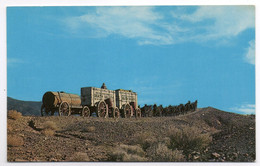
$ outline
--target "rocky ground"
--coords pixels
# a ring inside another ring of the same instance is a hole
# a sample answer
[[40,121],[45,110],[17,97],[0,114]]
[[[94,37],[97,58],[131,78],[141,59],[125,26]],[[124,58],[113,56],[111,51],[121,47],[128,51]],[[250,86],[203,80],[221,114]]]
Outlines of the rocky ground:
[[[168,161],[188,161],[231,162],[251,162],[255,161],[255,115],[241,115],[230,113],[207,107],[188,114],[175,117],[167,117],[133,118],[127,119],[123,118],[115,119],[110,118],[106,119],[102,119],[94,117],[90,118],[86,118],[77,116],[63,117],[54,116],[50,117],[24,116],[15,120],[8,118],[8,135],[7,158],[9,162],[20,161],[112,161],[116,161],[111,159],[111,155],[117,147],[123,144],[128,146],[137,145],[143,148],[141,156],[143,156],[138,158],[122,159],[122,161],[158,161],[153,157],[148,155],[154,155],[148,152],[147,147],[151,146],[148,142],[163,141],[170,137],[172,129],[180,129],[184,126],[199,128],[199,134],[208,134],[212,141],[199,150],[179,149],[179,152],[190,152],[185,155],[180,154],[178,159],[174,158]],[[141,139],[147,139],[148,143],[144,150],[144,144],[138,143],[144,141]],[[125,156],[128,152],[122,152]],[[172,145],[171,141],[168,145]],[[168,152],[172,152],[173,149]]]

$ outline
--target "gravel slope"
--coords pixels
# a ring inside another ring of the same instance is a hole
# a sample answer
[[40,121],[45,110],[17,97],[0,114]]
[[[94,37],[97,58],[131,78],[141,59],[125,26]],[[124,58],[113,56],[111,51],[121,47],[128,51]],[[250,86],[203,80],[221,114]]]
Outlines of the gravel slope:
[[[128,145],[134,142],[137,134],[147,132],[159,139],[164,139],[169,134],[168,129],[172,127],[180,128],[184,125],[195,126],[199,128],[202,132],[211,134],[213,141],[203,152],[193,152],[186,161],[247,161],[251,162],[255,160],[255,117],[224,112],[211,107],[207,107],[188,114],[175,117],[164,117],[142,118],[138,119],[134,118],[128,119],[121,118],[116,120],[111,118],[107,119],[76,117],[78,116],[64,117],[59,117],[55,116],[51,117],[24,116],[17,120],[8,119],[8,136],[18,136],[23,138],[24,144],[20,146],[8,146],[8,161],[71,161],[74,156],[80,153],[88,155],[88,161],[107,161],[109,158],[108,150],[120,144],[124,144]],[[42,132],[46,121],[54,121],[58,128],[53,136],[45,136]]]

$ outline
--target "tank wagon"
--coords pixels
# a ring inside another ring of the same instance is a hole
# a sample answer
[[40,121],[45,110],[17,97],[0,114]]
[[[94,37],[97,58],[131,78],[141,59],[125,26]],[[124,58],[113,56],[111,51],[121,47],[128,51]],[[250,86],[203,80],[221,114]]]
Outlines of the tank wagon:
[[53,116],[55,112],[59,112],[59,116],[68,116],[72,114],[79,114],[83,116],[90,117],[94,112],[99,117],[112,117],[117,118],[122,117],[129,118],[134,116],[137,117],[141,117],[141,110],[137,106],[137,93],[130,90],[116,89],[118,90],[108,90],[103,82],[102,88],[90,87],[81,87],[81,96],[79,96],[74,94],[70,94],[62,92],[47,92],[43,95],[41,111],[42,116],[51,114]]
[[65,115],[65,116],[69,116],[72,112],[71,111],[73,108],[73,113],[80,112],[81,112],[80,109],[82,109],[80,96],[74,94],[70,94],[63,92],[53,92],[49,91],[44,94],[42,99],[41,114],[42,116],[52,114],[50,115],[54,115],[55,112],[58,112],[60,116]]

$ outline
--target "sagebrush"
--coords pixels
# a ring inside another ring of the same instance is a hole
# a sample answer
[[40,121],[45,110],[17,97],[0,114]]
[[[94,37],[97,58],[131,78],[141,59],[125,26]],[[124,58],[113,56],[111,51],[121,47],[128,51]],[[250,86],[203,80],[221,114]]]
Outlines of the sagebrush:
[[113,149],[109,152],[110,158],[109,160],[112,161],[133,161],[147,161],[147,159],[145,157],[145,153],[141,147],[137,145],[126,145],[122,144]]
[[212,137],[207,133],[202,133],[202,132],[199,128],[191,126],[185,125],[184,125],[179,128],[179,129],[174,127],[170,128],[168,133],[171,140],[170,144],[170,148],[173,149],[183,150],[186,155],[188,155],[189,152],[194,151],[199,151],[208,146],[212,140]]
[[50,129],[45,129],[41,131],[42,134],[46,136],[54,136],[55,135],[55,131]]
[[54,131],[58,130],[58,128],[56,124],[57,123],[55,123],[52,121],[46,121],[43,125],[43,129],[45,129],[56,130]]
[[13,130],[12,125],[11,127],[8,123],[7,126],[7,131],[10,132]]
[[46,136],[54,136],[55,135],[55,131],[59,129],[58,128],[56,124],[57,123],[55,123],[52,121],[47,121],[43,124],[43,128],[41,132],[41,133]]
[[21,118],[22,117],[22,113],[17,111],[18,110],[9,110],[8,113],[8,117],[9,119],[13,119],[16,120]]
[[97,129],[93,126],[89,126],[87,127],[82,131],[87,132],[93,132]]
[[22,137],[14,135],[8,135],[7,140],[7,145],[13,147],[21,146],[24,145],[24,139]]
[[149,157],[150,161],[155,161],[157,162],[166,161],[170,162],[183,161],[185,160],[185,156],[181,153],[183,152],[178,150],[173,150],[173,151],[167,147],[164,143],[159,143],[152,146],[147,149],[147,156]]
[[90,161],[89,157],[87,153],[77,152],[73,154],[68,160],[68,161],[79,162],[83,162]]
[[152,132],[143,132],[135,134],[132,140],[132,144],[139,144],[145,152],[151,145],[152,145],[158,142],[157,138],[156,138]]

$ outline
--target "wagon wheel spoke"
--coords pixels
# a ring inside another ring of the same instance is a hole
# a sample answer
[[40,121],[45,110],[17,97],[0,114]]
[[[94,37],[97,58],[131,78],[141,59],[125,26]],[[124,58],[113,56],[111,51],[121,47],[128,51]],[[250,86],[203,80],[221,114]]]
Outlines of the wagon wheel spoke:
[[89,117],[90,115],[90,110],[88,106],[84,106],[82,110],[82,116],[85,117]]
[[63,102],[60,104],[59,111],[59,115],[62,116],[69,116],[70,114],[70,107],[68,103],[67,102]]
[[101,117],[104,117],[106,113],[104,110],[102,110],[101,115]]
[[131,109],[131,106],[128,104],[127,103],[124,107],[125,116],[126,118],[130,118],[131,116],[131,111],[132,113]]
[[100,101],[97,108],[98,116],[99,117],[106,117],[107,115],[107,106],[105,102],[104,101]]

